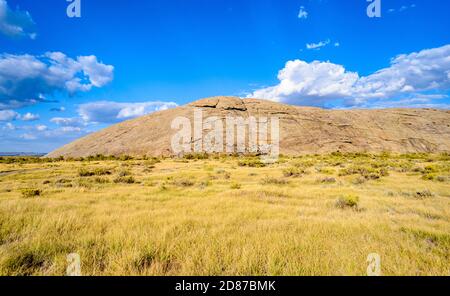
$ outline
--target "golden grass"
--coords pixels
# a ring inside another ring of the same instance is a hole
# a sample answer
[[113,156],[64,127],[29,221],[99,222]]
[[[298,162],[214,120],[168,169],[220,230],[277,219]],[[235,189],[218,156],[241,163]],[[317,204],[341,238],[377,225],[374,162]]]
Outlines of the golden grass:
[[[450,275],[450,163],[448,156],[430,155],[402,156],[380,155],[333,155],[325,156],[283,157],[278,164],[263,166],[255,159],[224,157],[206,159],[164,160],[160,162],[145,160],[59,161],[44,163],[0,163],[0,275],[65,275],[68,253],[78,253],[82,261],[82,274],[87,275],[365,275],[367,267],[366,258],[371,252],[381,255],[383,275]],[[345,197],[351,197],[357,206],[337,206]],[[33,190],[39,190],[39,195],[32,195]]]

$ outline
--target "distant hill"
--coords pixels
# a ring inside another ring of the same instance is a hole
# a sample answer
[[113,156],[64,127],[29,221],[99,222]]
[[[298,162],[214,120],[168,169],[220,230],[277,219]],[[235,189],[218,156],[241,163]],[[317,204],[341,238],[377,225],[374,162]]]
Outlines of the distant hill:
[[103,130],[89,135],[52,152],[46,156],[53,157],[63,156],[72,157],[80,157],[98,154],[111,155],[147,155],[151,156],[172,155],[171,140],[177,130],[171,129],[171,123],[177,117],[182,116],[193,119],[194,108],[203,108],[204,117],[216,116],[223,120],[228,116],[249,118],[249,116],[262,117],[278,116],[280,120],[280,153],[288,155],[326,153],[338,151],[345,152],[379,152],[388,151],[401,153],[420,152],[439,152],[450,151],[450,110],[420,109],[353,110],[326,110],[318,108],[292,106],[258,99],[241,99],[233,97],[213,97],[176,108],[158,112],[114,125]]
[[47,155],[45,153],[41,153],[25,152],[0,152],[0,157],[13,156],[24,156],[39,157]]

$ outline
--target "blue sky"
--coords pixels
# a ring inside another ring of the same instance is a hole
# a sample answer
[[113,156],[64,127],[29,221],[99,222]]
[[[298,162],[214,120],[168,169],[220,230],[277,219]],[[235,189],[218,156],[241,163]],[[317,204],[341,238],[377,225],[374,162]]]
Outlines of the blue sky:
[[221,0],[146,1],[142,0],[81,0],[81,18],[69,18],[66,13],[67,0],[0,0],[0,151],[17,152],[48,152],[79,137],[117,122],[163,109],[175,107],[203,97],[226,95],[261,98],[285,103],[333,108],[363,108],[418,107],[449,108],[450,68],[450,17],[450,2],[439,0],[381,0],[382,18],[368,18],[366,11],[369,4],[366,0],[229,1]]

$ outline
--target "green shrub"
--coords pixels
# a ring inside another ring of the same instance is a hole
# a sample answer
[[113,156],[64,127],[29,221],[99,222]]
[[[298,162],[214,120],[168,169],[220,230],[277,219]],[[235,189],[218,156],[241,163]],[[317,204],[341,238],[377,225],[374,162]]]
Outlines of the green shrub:
[[430,174],[424,174],[422,177],[423,180],[432,181],[435,179],[435,174],[434,174],[428,173]]
[[40,189],[21,189],[22,197],[27,198],[33,198],[41,196],[42,192]]
[[211,181],[209,180],[204,180],[206,181],[202,181],[200,184],[200,188],[205,188],[210,186],[211,185]]
[[285,185],[289,183],[290,182],[284,179],[280,179],[266,176],[266,177],[262,179],[261,183],[264,185]]
[[80,168],[82,169],[79,169],[78,174],[80,177],[89,177],[94,175],[94,172],[92,171],[90,171],[84,168]]
[[74,186],[72,185],[72,181],[67,179],[59,179],[55,182],[55,186],[58,187],[64,187],[66,188]]
[[434,195],[431,191],[427,189],[428,190],[418,191],[416,192],[415,195],[416,198],[421,199],[429,198],[434,197]]
[[106,178],[96,177],[94,180],[95,183],[101,184],[105,184],[110,183],[110,180]]
[[261,161],[259,158],[246,158],[238,161],[238,166],[245,167],[259,168],[264,167],[267,165]]
[[444,182],[448,179],[447,178],[443,176],[440,176],[436,177],[436,180],[439,182]]
[[131,176],[120,176],[114,179],[114,183],[121,183],[128,184],[132,184],[136,183],[135,179]]
[[283,170],[283,175],[286,177],[300,177],[306,173],[307,172],[303,169],[298,167],[291,167]]
[[185,154],[183,157],[184,159],[189,160],[204,160],[209,159],[209,154],[205,152],[203,153],[193,153]]
[[33,250],[18,250],[5,260],[4,265],[5,271],[10,275],[26,276],[30,276],[34,274],[43,268],[48,258],[41,252]]
[[323,178],[319,178],[318,181],[320,183],[325,183],[330,184],[335,183],[337,182],[335,178],[331,177],[327,177]]
[[119,158],[120,161],[124,161],[133,160],[133,157],[129,155],[121,155]]
[[358,177],[354,179],[352,183],[355,185],[360,185],[366,183],[367,179],[361,176],[358,176]]
[[190,187],[195,185],[196,184],[192,181],[188,179],[178,179],[180,180],[175,180],[173,183],[173,185],[180,187]]
[[231,189],[241,189],[242,185],[241,187],[241,184],[237,183],[232,183],[230,186]]
[[358,207],[359,201],[359,197],[354,195],[344,195],[339,198],[336,203],[336,207],[343,209],[348,208],[357,209]]
[[333,175],[335,172],[335,170],[331,168],[319,168],[318,171],[318,173],[320,173],[328,175]]
[[119,177],[122,177],[131,176],[131,172],[127,170],[121,170],[118,174]]
[[306,161],[295,162],[292,164],[296,167],[305,169],[308,168],[309,168],[315,165],[316,163],[316,161],[312,160],[304,160]]
[[78,175],[81,177],[101,176],[106,175],[110,175],[112,174],[110,170],[103,168],[95,168],[94,170],[90,170],[85,168],[81,168],[80,170],[79,168]]
[[366,179],[369,180],[375,180],[379,179],[382,177],[390,176],[388,170],[384,168],[378,169],[372,168],[374,167],[358,166],[352,166],[348,168],[341,169],[338,176],[360,175]]

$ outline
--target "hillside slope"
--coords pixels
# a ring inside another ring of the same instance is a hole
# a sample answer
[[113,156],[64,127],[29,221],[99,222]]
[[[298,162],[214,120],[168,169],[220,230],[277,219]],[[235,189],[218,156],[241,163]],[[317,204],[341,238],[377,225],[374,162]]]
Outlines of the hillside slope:
[[80,157],[98,154],[111,155],[146,155],[151,156],[172,155],[171,142],[172,136],[178,131],[171,128],[171,123],[176,117],[183,116],[192,119],[195,107],[202,108],[204,117],[217,116],[223,119],[227,116],[240,116],[245,118],[249,116],[262,117],[278,116],[280,120],[280,153],[285,154],[304,154],[327,153],[336,151],[349,152],[378,152],[387,151],[403,153],[416,152],[437,152],[450,151],[450,110],[420,109],[353,110],[327,110],[316,108],[291,106],[257,99],[241,99],[233,97],[215,97],[202,100],[173,109],[158,112],[114,125],[98,132],[89,135],[54,151],[46,156],[51,157]]

